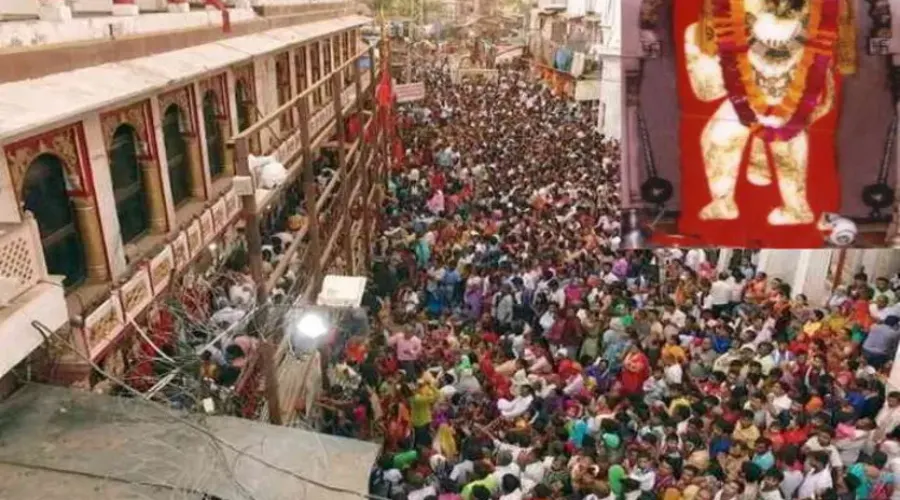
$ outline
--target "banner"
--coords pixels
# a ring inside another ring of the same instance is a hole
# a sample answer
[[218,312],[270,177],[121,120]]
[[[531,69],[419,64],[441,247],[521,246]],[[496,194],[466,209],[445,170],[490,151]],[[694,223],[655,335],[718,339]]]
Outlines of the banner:
[[418,83],[400,84],[396,85],[395,92],[398,103],[404,103],[417,101],[425,98],[425,86],[424,82],[416,82]]
[[[837,0],[804,3],[818,10],[818,36],[803,23],[800,15],[786,16],[762,12],[772,6],[764,2],[720,0],[680,0],[677,9],[673,9],[680,119],[681,210],[678,233],[697,238],[705,245],[747,247],[822,247],[823,235],[816,226],[822,212],[839,212],[839,187],[835,143],[841,81],[834,64],[833,39],[832,50],[812,52],[805,44],[828,47],[828,39],[836,34]],[[755,41],[748,49],[748,30],[783,35],[784,40]],[[789,58],[767,58],[773,44],[792,48]],[[713,7],[704,19],[701,13],[704,2]],[[767,24],[745,27],[746,20]],[[749,50],[763,56],[747,57]]]

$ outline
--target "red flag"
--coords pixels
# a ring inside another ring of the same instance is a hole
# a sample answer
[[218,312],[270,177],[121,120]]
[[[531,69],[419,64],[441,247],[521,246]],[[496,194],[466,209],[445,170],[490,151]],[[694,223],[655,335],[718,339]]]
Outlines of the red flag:
[[382,68],[381,78],[376,88],[376,100],[379,106],[385,108],[389,107],[393,102],[393,92],[390,72],[386,66]]
[[375,141],[377,133],[377,120],[373,120],[365,127],[364,134],[364,139],[366,142],[371,144]]
[[361,123],[359,117],[355,114],[349,117],[346,121],[346,128],[345,128],[347,139],[351,141],[355,140],[359,133],[361,128]]

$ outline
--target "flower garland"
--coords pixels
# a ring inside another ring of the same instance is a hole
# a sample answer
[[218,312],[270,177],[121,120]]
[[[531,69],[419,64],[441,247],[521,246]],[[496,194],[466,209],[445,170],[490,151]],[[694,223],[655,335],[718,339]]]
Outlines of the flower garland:
[[[748,58],[749,38],[744,21],[746,14],[743,7],[743,0],[715,0],[713,12],[715,34],[725,87],[741,123],[751,128],[752,132],[767,142],[775,140],[786,141],[794,137],[807,126],[825,88],[828,71],[834,57],[834,49],[838,36],[837,29],[839,9],[839,0],[814,0],[809,2],[810,12],[807,26],[808,38],[803,53],[787,91],[780,103],[774,106],[768,105],[765,96],[752,78],[753,70]],[[776,116],[785,120],[784,125],[776,128],[760,124],[756,118],[760,115]]]

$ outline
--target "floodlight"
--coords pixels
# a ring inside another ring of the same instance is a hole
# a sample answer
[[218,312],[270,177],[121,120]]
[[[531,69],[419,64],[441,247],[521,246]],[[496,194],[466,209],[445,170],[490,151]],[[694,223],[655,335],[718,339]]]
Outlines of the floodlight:
[[330,329],[330,319],[325,311],[309,308],[295,308],[287,312],[284,319],[284,333],[287,337],[290,346],[295,355],[301,355],[315,351],[326,341],[326,337]]

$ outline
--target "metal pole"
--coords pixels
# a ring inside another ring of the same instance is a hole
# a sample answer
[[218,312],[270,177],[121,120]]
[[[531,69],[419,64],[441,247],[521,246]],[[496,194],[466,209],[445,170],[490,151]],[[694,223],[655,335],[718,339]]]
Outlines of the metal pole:
[[[242,196],[243,215],[245,222],[245,233],[247,244],[248,256],[251,276],[257,289],[257,295],[258,303],[266,303],[268,296],[263,269],[263,265],[261,249],[262,241],[259,225],[258,208],[256,203],[255,186],[251,194]],[[248,139],[244,137],[235,139],[235,167],[237,175],[252,178],[249,168],[249,146]]]
[[310,101],[306,99],[300,99],[300,124],[303,166],[303,178],[304,198],[307,215],[307,220],[310,243],[307,260],[313,260],[304,264],[311,267],[312,283],[317,284],[321,274],[321,269],[319,264],[321,248],[319,221],[317,206],[316,182],[312,159],[311,140],[309,135]]
[[268,341],[262,341],[259,347],[259,351],[262,374],[265,380],[265,393],[267,401],[269,417],[270,423],[274,425],[283,425],[283,420],[280,402],[278,393],[279,389],[274,360],[275,347]]
[[336,126],[336,133],[338,141],[338,161],[341,178],[340,213],[338,220],[343,220],[344,227],[337,230],[344,230],[343,241],[345,265],[350,267],[349,273],[352,273],[353,258],[352,251],[353,240],[350,233],[353,223],[352,219],[348,213],[351,201],[349,199],[356,182],[357,174],[356,170],[351,176],[347,165],[346,150],[346,132],[344,120],[342,96],[342,83],[339,73],[332,76],[331,83],[333,89]]
[[[356,139],[361,142],[357,152],[357,168],[362,170],[363,182],[363,213],[362,232],[363,244],[366,251],[362,262],[358,263],[362,268],[361,273],[367,273],[371,266],[371,243],[370,239],[371,225],[371,216],[369,202],[372,188],[371,175],[371,163],[368,159],[369,146],[365,138],[365,125],[363,111],[364,90],[362,86],[362,72],[356,62],[353,66],[353,77],[356,90],[356,115],[361,122],[362,134]],[[375,82],[371,81],[370,88],[374,88]]]

